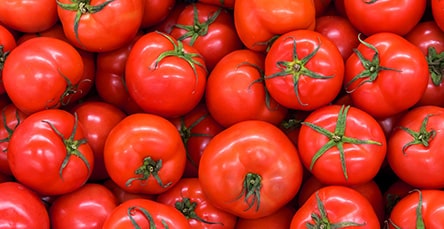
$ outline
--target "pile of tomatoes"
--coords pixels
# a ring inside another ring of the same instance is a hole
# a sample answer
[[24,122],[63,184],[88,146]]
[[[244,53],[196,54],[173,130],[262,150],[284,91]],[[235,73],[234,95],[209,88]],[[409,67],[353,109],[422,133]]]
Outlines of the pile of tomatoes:
[[0,228],[253,228],[439,228],[443,226],[444,192],[444,84],[444,0],[384,0],[192,0],[2,0],[0,6]]

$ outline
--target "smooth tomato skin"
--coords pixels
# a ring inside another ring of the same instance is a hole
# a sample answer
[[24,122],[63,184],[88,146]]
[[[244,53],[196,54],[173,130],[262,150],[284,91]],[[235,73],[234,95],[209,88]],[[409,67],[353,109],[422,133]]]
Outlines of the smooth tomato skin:
[[385,32],[391,32],[402,36],[409,32],[421,19],[425,11],[427,1],[421,0],[406,0],[384,1],[374,1],[370,2],[366,1],[344,0],[344,4],[345,12],[349,21],[361,32],[368,36],[376,33]]
[[140,27],[140,29],[144,29],[156,25],[166,19],[171,12],[177,2],[174,0],[143,0],[144,4],[144,8],[142,20]]
[[37,37],[28,40],[22,43],[11,52],[5,62],[3,72],[3,81],[6,92],[14,104],[25,113],[29,114],[49,108],[59,108],[62,104],[66,96],[69,89],[68,80],[72,85],[76,85],[81,80],[84,70],[84,66],[82,58],[79,53],[73,46],[66,42],[56,38],[48,37]]
[[256,51],[265,51],[274,37],[294,30],[303,29],[314,29],[315,21],[315,6],[313,0],[305,0],[295,1],[289,0],[274,2],[275,1],[259,0],[236,0],[234,6],[234,21],[237,32],[241,40],[246,48]]
[[[221,132],[212,139],[204,150],[199,167],[199,179],[204,193],[213,205],[239,217],[253,219],[270,215],[288,203],[298,192],[302,179],[303,172],[296,148],[284,133],[277,127],[265,121],[249,120],[234,124]],[[248,174],[260,176],[260,186],[258,199],[250,198],[245,199],[244,182],[248,181]]]
[[[444,178],[438,174],[443,173],[444,163],[440,158],[442,157],[442,147],[443,135],[441,130],[444,128],[443,122],[444,114],[444,108],[435,106],[421,106],[407,112],[400,120],[393,130],[392,134],[388,140],[388,145],[387,160],[394,173],[403,181],[417,188],[440,188],[444,187]],[[427,132],[434,130],[436,134],[428,140],[428,147],[420,143],[406,147],[403,153],[403,147],[414,139],[409,133],[401,128],[409,128],[415,132],[419,132],[424,120],[428,115],[428,121],[425,127]]]
[[293,207],[285,206],[270,215],[256,219],[249,219],[239,218],[236,224],[235,229],[248,229],[252,228],[259,229],[271,229],[269,228],[277,229],[288,229],[290,226],[292,218],[296,211]]
[[[75,116],[66,111],[58,109],[49,109],[37,112],[30,115],[16,128],[10,139],[8,150],[8,163],[15,178],[20,182],[42,195],[61,195],[75,190],[84,185],[89,178],[94,167],[94,156],[91,147],[86,143],[77,142],[84,138],[82,127],[80,124],[75,122]],[[69,158],[67,148],[61,136],[48,124],[51,123],[58,132],[63,135],[64,139],[71,141],[70,145],[79,151],[74,152],[71,148]],[[84,161],[74,153],[80,154],[86,159]],[[62,168],[62,164],[66,159],[68,160],[66,166]]]
[[7,26],[9,28],[22,32],[32,32],[30,33],[40,32],[50,28],[57,23],[58,19],[57,10],[57,5],[56,1],[50,0],[9,0],[5,1],[0,1],[0,22]]
[[440,29],[444,31],[444,2],[440,0],[431,0],[431,9],[433,18],[436,23]]
[[[185,210],[182,214],[188,218],[188,221],[191,227],[197,229],[204,229],[209,228],[213,229],[234,228],[236,223],[237,217],[213,206],[203,192],[198,178],[182,178],[173,188],[157,196],[156,200],[157,202],[175,207],[180,211]],[[196,207],[192,210],[197,216],[207,222],[195,218],[188,212],[185,211],[189,208],[182,208],[184,209],[177,208],[177,203],[184,203],[187,198],[191,203],[195,203]]]
[[[345,64],[345,71],[344,86],[346,91],[350,94],[353,104],[376,118],[383,118],[391,116],[404,111],[410,108],[418,102],[426,89],[429,78],[429,74],[427,61],[424,55],[419,48],[400,36],[393,33],[377,33],[363,40],[372,45],[378,50],[380,66],[392,69],[379,71],[375,80],[370,82],[361,83],[368,78],[359,79],[350,84],[350,82],[353,78],[365,70],[362,62],[354,52],[348,59]],[[375,54],[373,50],[361,43],[357,48],[366,60],[371,60]]]
[[[128,200],[122,203],[115,208],[104,222],[103,229],[117,229],[134,228],[136,223],[139,228],[164,228],[164,223],[170,228],[175,228],[186,229],[191,228],[186,218],[177,210],[174,207],[151,200],[138,198],[140,199],[134,199]],[[153,223],[142,213],[141,209],[146,210],[153,219]],[[133,219],[136,222],[132,222]]]
[[317,194],[325,209],[328,220],[332,224],[344,222],[352,222],[366,225],[359,226],[355,226],[352,228],[366,228],[371,229],[380,228],[379,220],[370,203],[364,196],[354,189],[344,186],[327,186],[319,189],[309,197],[305,203],[297,210],[292,219],[290,229],[299,229],[306,228],[306,223],[314,223],[312,219],[312,214],[320,215],[316,198],[316,194]]
[[[81,14],[78,24],[78,30],[75,29],[75,22],[77,11],[65,9],[60,4],[82,4],[71,0],[60,0],[57,6],[57,13],[63,28],[65,34],[69,41],[76,47],[92,52],[103,52],[117,49],[129,42],[134,38],[139,30],[141,24],[144,11],[144,0],[115,0],[111,2],[97,12],[88,12],[85,14]],[[106,0],[93,0],[88,2],[90,6],[97,6],[106,2]]]
[[[126,191],[134,193],[153,194],[158,194],[163,192],[174,186],[179,180],[183,174],[186,161],[186,151],[180,135],[175,126],[169,121],[161,116],[145,113],[139,113],[126,116],[125,118],[115,125],[108,135],[104,148],[104,158],[105,166],[111,179],[120,187]],[[136,170],[143,167],[144,161],[148,157],[157,162],[161,161],[161,165],[157,172],[159,177],[163,184],[163,187],[156,180],[152,174],[144,179],[143,174],[137,174]],[[131,183],[129,179],[133,179]]]
[[0,202],[2,203],[0,206],[0,228],[33,228],[50,229],[50,221],[48,213],[45,206],[37,194],[20,183],[11,181],[9,182],[0,183]]
[[94,183],[88,183],[73,192],[57,197],[51,205],[49,211],[52,229],[73,228],[71,229],[80,228],[101,229],[104,222],[118,204],[117,199],[111,191],[102,185]]
[[[272,45],[265,58],[265,79],[266,86],[271,96],[280,104],[290,109],[301,110],[313,110],[319,107],[326,105],[335,99],[342,88],[342,83],[344,75],[344,62],[340,52],[335,45],[326,37],[318,32],[310,30],[294,30],[280,36]],[[305,63],[298,63],[293,67],[283,67],[278,62],[287,62],[291,63],[301,61],[315,50],[319,48],[312,58]],[[304,72],[305,67],[309,71],[313,72],[325,77],[329,76],[332,78],[320,79],[308,76],[308,73]],[[297,89],[299,94],[300,102],[298,99],[295,89],[294,77],[298,77]],[[274,76],[282,71],[283,76]],[[294,49],[296,49],[297,57],[294,56]],[[297,70],[298,66],[302,70]]]
[[208,110],[213,118],[225,128],[239,122],[253,119],[267,121],[274,124],[281,122],[287,113],[288,109],[278,104],[273,98],[269,98],[270,105],[267,107],[267,94],[265,85],[262,81],[265,56],[257,52],[247,49],[240,49],[232,52],[226,55],[216,66],[210,74],[207,81],[205,96],[205,100]]
[[[178,43],[178,41],[169,35],[158,32],[150,32],[145,34],[140,38],[136,42],[129,53],[125,68],[125,81],[130,95],[135,101],[145,112],[159,115],[168,118],[177,117],[185,114],[193,109],[200,101],[204,95],[207,73],[204,60],[200,56],[196,49],[184,43],[182,50],[177,50],[181,54],[163,57],[159,62],[159,58],[167,51],[173,52]],[[186,55],[196,63],[191,64],[182,58],[180,55]],[[195,71],[191,67],[195,66]]]

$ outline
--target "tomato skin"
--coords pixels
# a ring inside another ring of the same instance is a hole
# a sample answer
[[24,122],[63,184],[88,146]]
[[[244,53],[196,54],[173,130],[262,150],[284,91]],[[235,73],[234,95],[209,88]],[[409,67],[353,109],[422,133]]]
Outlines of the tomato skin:
[[1,203],[0,208],[0,228],[33,228],[50,229],[50,221],[48,213],[45,206],[36,193],[19,183],[10,181],[12,182],[8,182],[0,183],[0,200]]
[[[303,170],[298,155],[297,149],[284,133],[277,127],[265,121],[249,120],[237,123],[225,129],[213,138],[204,150],[199,167],[199,179],[204,193],[213,205],[239,217],[253,219],[270,215],[285,205],[296,195],[302,181]],[[248,192],[253,193],[248,197],[243,196]],[[251,186],[245,187],[245,184],[255,184]]]
[[159,194],[173,187],[179,180],[183,174],[186,161],[186,152],[179,133],[174,125],[169,121],[161,116],[145,113],[139,113],[126,116],[123,120],[116,124],[107,137],[104,148],[104,158],[105,166],[111,179],[120,187],[126,191],[134,193],[153,194]]
[[[292,219],[290,229],[306,228],[306,224],[308,223],[315,224],[312,218],[313,214],[321,216],[318,207],[318,202],[316,196],[317,195],[325,210],[327,219],[331,223],[328,225],[350,222],[357,224],[364,224],[357,226],[353,226],[353,228],[366,228],[371,229],[380,228],[379,220],[370,203],[364,196],[357,191],[351,188],[343,186],[327,186],[319,189],[309,197],[305,203],[297,210]],[[321,224],[326,226],[328,224]]]
[[5,62],[3,73],[3,81],[6,92],[14,104],[25,113],[29,114],[49,108],[57,108],[61,106],[65,98],[80,80],[84,71],[84,65],[81,57],[78,51],[68,43],[59,39],[48,37],[36,37],[22,43],[11,52]]
[[256,219],[249,219],[239,218],[236,224],[235,229],[248,229],[252,228],[259,229],[267,229],[271,228],[276,229],[288,229],[290,226],[292,218],[296,210],[291,207],[285,206],[270,215]]
[[313,0],[302,0],[296,1],[288,0],[275,2],[264,0],[236,0],[234,6],[234,23],[240,39],[247,48],[256,51],[265,51],[274,37],[294,30],[303,29],[314,29],[315,21],[315,6]]
[[388,186],[387,190],[383,193],[383,202],[385,209],[385,218],[388,219],[394,206],[404,197],[408,195],[415,188],[399,179],[398,179]]
[[144,4],[144,8],[142,20],[140,27],[141,29],[148,28],[152,26],[156,25],[166,19],[171,12],[177,2],[174,0],[143,0]]
[[[106,220],[102,228],[105,229],[113,229],[134,228],[136,223],[139,228],[165,228],[165,223],[168,228],[175,228],[186,229],[191,228],[188,223],[187,219],[178,211],[174,207],[147,199],[132,199],[122,203],[113,210]],[[151,221],[142,213],[142,209],[147,211],[148,214],[152,217],[153,221]],[[134,223],[130,220],[134,220]]]
[[444,2],[440,0],[431,0],[431,8],[433,19],[436,23],[440,29],[444,31],[444,9]]
[[[66,111],[58,109],[50,109],[34,113],[27,117],[15,130],[10,139],[8,150],[8,163],[15,178],[20,182],[42,195],[61,195],[75,190],[84,185],[89,178],[94,166],[94,156],[92,150],[88,144],[82,140],[84,137],[82,127],[75,119],[75,116]],[[64,160],[67,164],[63,164]],[[59,136],[59,133],[64,136]]]
[[0,76],[0,94],[5,94],[5,88],[4,90],[2,75],[4,63],[7,57],[11,50],[15,48],[18,45],[14,36],[10,31],[10,30],[5,27],[1,25],[0,26]]
[[133,199],[141,199],[139,198],[146,199],[155,200],[156,195],[143,194],[135,193],[128,192],[119,187],[115,182],[110,179],[106,179],[103,183],[104,186],[110,190],[117,199],[118,204],[120,204],[128,200]]
[[[280,36],[272,45],[265,58],[265,82],[271,96],[280,104],[290,109],[301,110],[313,110],[319,107],[326,105],[335,99],[342,88],[342,83],[344,75],[344,64],[342,56],[336,46],[326,37],[318,32],[310,30],[294,30]],[[314,55],[307,60],[309,55]]]
[[55,199],[51,205],[49,210],[49,214],[51,219],[51,224],[53,229],[61,228],[82,228],[101,229],[105,220],[111,213],[117,205],[117,200],[111,191],[102,185],[93,183],[88,183],[75,191],[61,196]]

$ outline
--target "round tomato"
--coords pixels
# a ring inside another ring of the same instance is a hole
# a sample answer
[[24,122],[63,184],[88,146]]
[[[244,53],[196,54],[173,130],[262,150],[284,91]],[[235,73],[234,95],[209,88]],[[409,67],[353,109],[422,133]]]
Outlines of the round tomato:
[[142,20],[140,27],[142,29],[151,27],[160,23],[164,20],[166,19],[173,9],[177,1],[173,0],[143,0],[144,4],[144,8]]
[[342,83],[344,75],[344,62],[341,54],[335,44],[326,37],[318,32],[307,30],[296,30],[281,35],[272,45],[265,58],[265,80],[266,86],[271,96],[280,104],[290,109],[303,110],[313,110],[319,107],[326,105],[335,99],[342,87]]
[[234,124],[221,132],[212,139],[204,150],[199,167],[199,180],[204,193],[213,205],[242,218],[258,218],[270,215],[288,203],[298,192],[302,179],[303,172],[296,148],[284,133],[278,127],[265,121],[249,120]]

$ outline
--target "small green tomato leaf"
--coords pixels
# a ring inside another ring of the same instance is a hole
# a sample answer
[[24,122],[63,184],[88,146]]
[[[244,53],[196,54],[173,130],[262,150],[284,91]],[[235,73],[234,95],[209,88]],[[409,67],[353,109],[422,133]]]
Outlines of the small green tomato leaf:
[[409,128],[402,126],[399,128],[405,131],[414,138],[413,139],[413,140],[409,142],[402,147],[402,151],[405,156],[407,148],[413,145],[421,144],[425,147],[428,147],[430,142],[434,138],[436,134],[436,130],[433,130],[427,131],[427,127],[428,121],[431,116],[433,116],[432,114],[428,114],[423,120],[421,124],[420,130],[417,132],[414,131]]
[[[5,111],[7,107],[4,107],[2,110],[2,123],[4,128],[8,134],[8,136],[2,139],[0,139],[0,143],[9,142],[14,130],[19,126],[22,121],[20,117],[19,112],[20,111],[16,110],[15,115],[15,117],[17,121],[16,125],[12,128],[10,128],[7,124],[6,116]],[[7,148],[6,148],[2,151],[6,153],[7,152]]]
[[[142,228],[136,221],[133,216],[137,212],[135,211],[140,211],[147,220],[148,220],[149,224],[149,229],[155,229],[157,228],[155,222],[154,223],[154,218],[149,211],[144,208],[136,206],[131,206],[133,207],[129,207],[127,211],[127,214],[132,224],[135,229],[142,229]],[[162,225],[163,225],[165,229],[169,229],[169,227],[165,221],[163,219],[162,221]]]
[[4,51],[4,46],[0,44],[0,72],[3,69],[5,61],[6,61],[6,59],[10,52],[9,51],[7,52]]
[[444,52],[441,52],[438,54],[435,48],[430,46],[428,49],[427,59],[428,63],[430,76],[434,85],[436,86],[440,86],[443,80],[444,66]]
[[165,184],[163,182],[158,174],[158,173],[162,167],[162,160],[154,161],[151,157],[147,156],[149,157],[145,157],[141,166],[135,170],[135,175],[139,177],[134,177],[127,180],[126,185],[127,187],[131,186],[132,182],[136,180],[144,181],[148,179],[151,175],[161,187],[165,188],[169,187],[172,183],[172,182]]
[[191,201],[190,198],[183,197],[181,201],[177,201],[175,204],[175,208],[181,212],[187,219],[194,219],[203,223],[208,224],[218,224],[223,225],[223,223],[219,222],[211,222],[204,219],[198,215],[197,214],[195,211],[196,208],[198,204],[199,203]]
[[262,179],[260,175],[253,173],[247,173],[245,177],[244,176],[243,184],[241,192],[237,198],[235,199],[237,200],[241,198],[243,198],[244,202],[246,202],[248,206],[245,210],[246,211],[250,210],[254,205],[256,205],[256,209],[254,210],[258,211],[260,207],[260,191],[262,187]]

